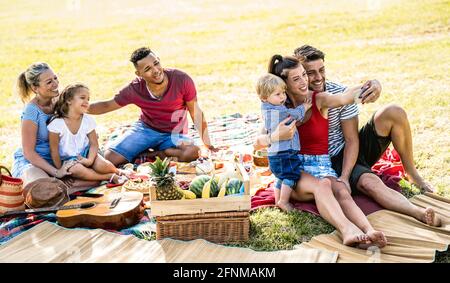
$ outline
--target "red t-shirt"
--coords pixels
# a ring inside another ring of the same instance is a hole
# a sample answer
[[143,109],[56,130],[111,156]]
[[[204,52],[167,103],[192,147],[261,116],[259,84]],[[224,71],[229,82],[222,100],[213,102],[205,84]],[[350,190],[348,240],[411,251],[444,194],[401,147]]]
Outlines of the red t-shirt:
[[171,133],[169,132],[186,134],[188,130],[187,115],[187,108],[186,103],[196,98],[196,89],[193,80],[185,73],[179,70],[173,69],[163,69],[167,75],[169,80],[167,88],[161,99],[156,99],[152,97],[146,85],[146,81],[138,77],[121,90],[114,97],[115,102],[121,106],[132,104],[138,106],[141,110],[140,120],[151,128],[160,132]]

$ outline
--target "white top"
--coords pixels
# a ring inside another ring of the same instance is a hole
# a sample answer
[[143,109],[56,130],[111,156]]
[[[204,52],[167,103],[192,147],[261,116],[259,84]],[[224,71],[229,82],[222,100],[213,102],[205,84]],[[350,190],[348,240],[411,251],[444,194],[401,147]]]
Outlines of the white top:
[[81,124],[79,129],[77,133],[73,134],[67,126],[63,118],[57,118],[52,121],[47,127],[50,132],[59,134],[60,141],[59,144],[59,150],[60,158],[65,159],[71,157],[75,157],[83,152],[83,151],[89,144],[89,140],[87,135],[92,132],[96,128],[96,124],[94,119],[88,115],[84,114],[82,118]]

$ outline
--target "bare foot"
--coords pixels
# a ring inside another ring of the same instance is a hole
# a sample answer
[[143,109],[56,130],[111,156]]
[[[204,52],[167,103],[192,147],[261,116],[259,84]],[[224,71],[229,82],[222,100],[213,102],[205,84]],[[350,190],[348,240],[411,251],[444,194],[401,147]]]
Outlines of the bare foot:
[[371,230],[366,233],[370,239],[373,244],[380,248],[382,248],[386,246],[387,244],[387,240],[383,232],[374,230]]
[[284,203],[279,201],[277,204],[278,207],[284,211],[289,212],[293,210],[295,208],[288,202]]
[[421,221],[428,225],[432,226],[437,227],[441,226],[441,222],[440,218],[436,215],[433,209],[429,207],[430,208],[426,208],[422,217]]
[[348,246],[355,247],[362,249],[367,249],[372,243],[368,235],[365,234],[360,230],[356,228],[350,228],[348,231],[342,232],[343,242],[343,244]]

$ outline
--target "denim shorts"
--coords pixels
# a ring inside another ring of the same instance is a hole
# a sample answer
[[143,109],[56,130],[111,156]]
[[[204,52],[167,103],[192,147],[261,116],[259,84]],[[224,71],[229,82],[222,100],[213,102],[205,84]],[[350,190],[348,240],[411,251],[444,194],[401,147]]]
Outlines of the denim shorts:
[[[12,168],[11,173],[13,177],[17,178],[21,178],[24,171],[33,166],[24,156],[22,151],[21,149],[14,153],[14,159]],[[50,156],[51,155],[45,156],[40,155],[42,158],[47,161],[50,165],[54,166],[53,161]]]
[[277,180],[275,186],[276,189],[280,189],[282,184],[284,184],[292,188],[294,187],[296,183],[300,178],[300,174],[301,162],[298,155],[298,151],[293,150],[289,150],[280,152],[275,155],[268,157],[270,169],[276,178]]
[[132,162],[139,154],[151,148],[160,151],[178,146],[182,142],[193,143],[192,139],[184,135],[160,132],[149,127],[141,121],[136,121],[130,129],[125,132],[124,135],[118,138],[107,148],[123,156],[128,162]]
[[328,154],[320,155],[315,155],[299,154],[299,158],[301,162],[301,171],[308,173],[317,178],[332,177],[338,178],[336,173],[332,167],[330,157]]

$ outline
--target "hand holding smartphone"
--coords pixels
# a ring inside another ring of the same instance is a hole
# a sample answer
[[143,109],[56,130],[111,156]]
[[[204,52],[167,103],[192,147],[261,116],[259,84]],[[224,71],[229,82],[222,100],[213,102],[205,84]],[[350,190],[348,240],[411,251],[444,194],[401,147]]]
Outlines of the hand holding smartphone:
[[361,87],[360,91],[357,92],[354,97],[355,103],[361,103],[364,98],[369,94],[365,92],[370,88],[370,85],[368,84]]

